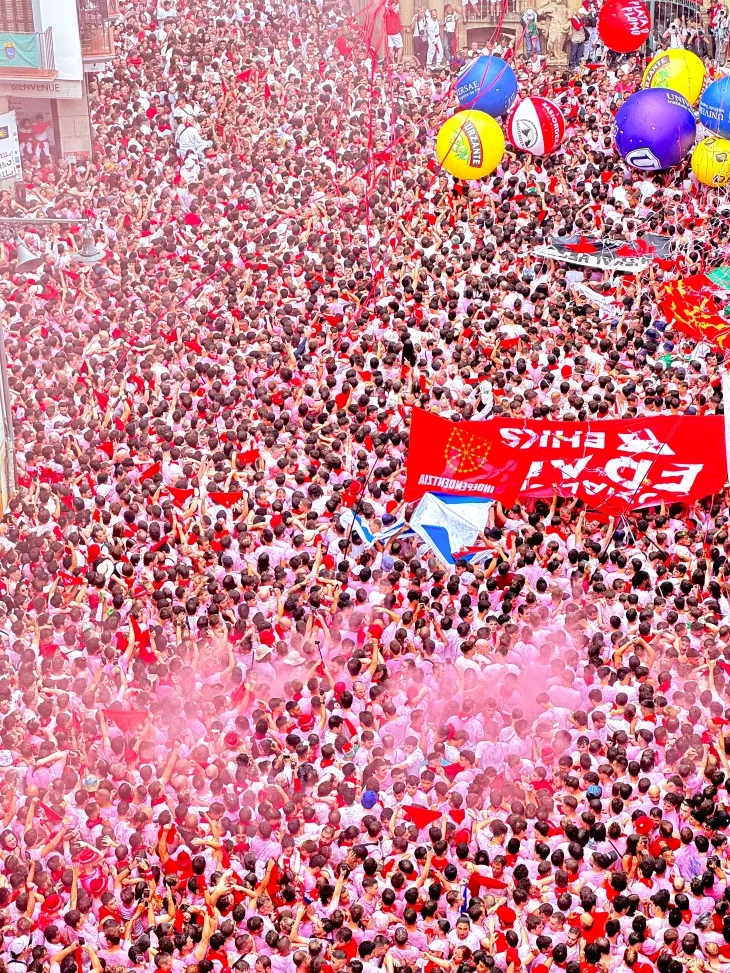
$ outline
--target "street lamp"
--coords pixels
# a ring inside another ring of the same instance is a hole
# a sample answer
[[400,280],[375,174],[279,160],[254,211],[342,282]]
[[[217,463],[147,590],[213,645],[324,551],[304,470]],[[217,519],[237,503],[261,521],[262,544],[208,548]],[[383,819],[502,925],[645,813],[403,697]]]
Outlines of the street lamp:
[[17,247],[17,257],[14,271],[18,274],[28,274],[32,273],[44,263],[44,258],[35,254],[21,242]]

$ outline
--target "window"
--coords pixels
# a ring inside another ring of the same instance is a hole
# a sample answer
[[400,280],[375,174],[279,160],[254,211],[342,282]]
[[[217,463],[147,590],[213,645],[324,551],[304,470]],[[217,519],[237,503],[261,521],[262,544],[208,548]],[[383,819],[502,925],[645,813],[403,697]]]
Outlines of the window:
[[32,0],[0,0],[0,30],[6,32],[30,33],[34,32],[34,25],[32,7]]

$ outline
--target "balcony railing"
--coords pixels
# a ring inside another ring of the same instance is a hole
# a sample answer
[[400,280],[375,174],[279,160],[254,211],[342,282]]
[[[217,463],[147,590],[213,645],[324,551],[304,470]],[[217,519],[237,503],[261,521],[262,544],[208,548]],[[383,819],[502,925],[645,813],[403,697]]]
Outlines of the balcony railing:
[[53,79],[58,75],[55,63],[52,28],[49,27],[45,32],[0,32],[0,79],[36,78]]
[[108,25],[119,17],[119,0],[77,0],[77,8],[82,38],[85,31]]
[[113,57],[115,52],[115,36],[113,27],[109,26],[105,26],[89,29],[82,37],[82,56],[86,59],[93,59],[98,60],[109,59]]
[[[466,15],[467,23],[483,22],[497,25],[502,15],[504,6],[501,0],[479,0],[475,3],[464,4],[462,8]],[[504,14],[512,20],[521,15],[525,8],[525,0],[507,0]]]

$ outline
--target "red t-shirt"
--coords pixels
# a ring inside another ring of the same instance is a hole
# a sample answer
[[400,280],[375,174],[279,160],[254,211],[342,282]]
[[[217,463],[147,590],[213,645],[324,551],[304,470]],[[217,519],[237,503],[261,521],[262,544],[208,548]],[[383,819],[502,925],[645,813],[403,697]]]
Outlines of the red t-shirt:
[[397,13],[392,9],[387,9],[384,17],[386,33],[391,36],[399,34],[401,30],[401,25],[398,13]]

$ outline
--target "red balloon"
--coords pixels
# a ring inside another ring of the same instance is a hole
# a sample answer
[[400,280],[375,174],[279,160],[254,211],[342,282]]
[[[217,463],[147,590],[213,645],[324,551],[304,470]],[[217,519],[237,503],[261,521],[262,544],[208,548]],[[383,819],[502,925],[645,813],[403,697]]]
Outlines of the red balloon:
[[630,53],[639,50],[649,37],[651,26],[650,14],[642,0],[606,0],[598,15],[598,32],[606,47],[618,53]]

